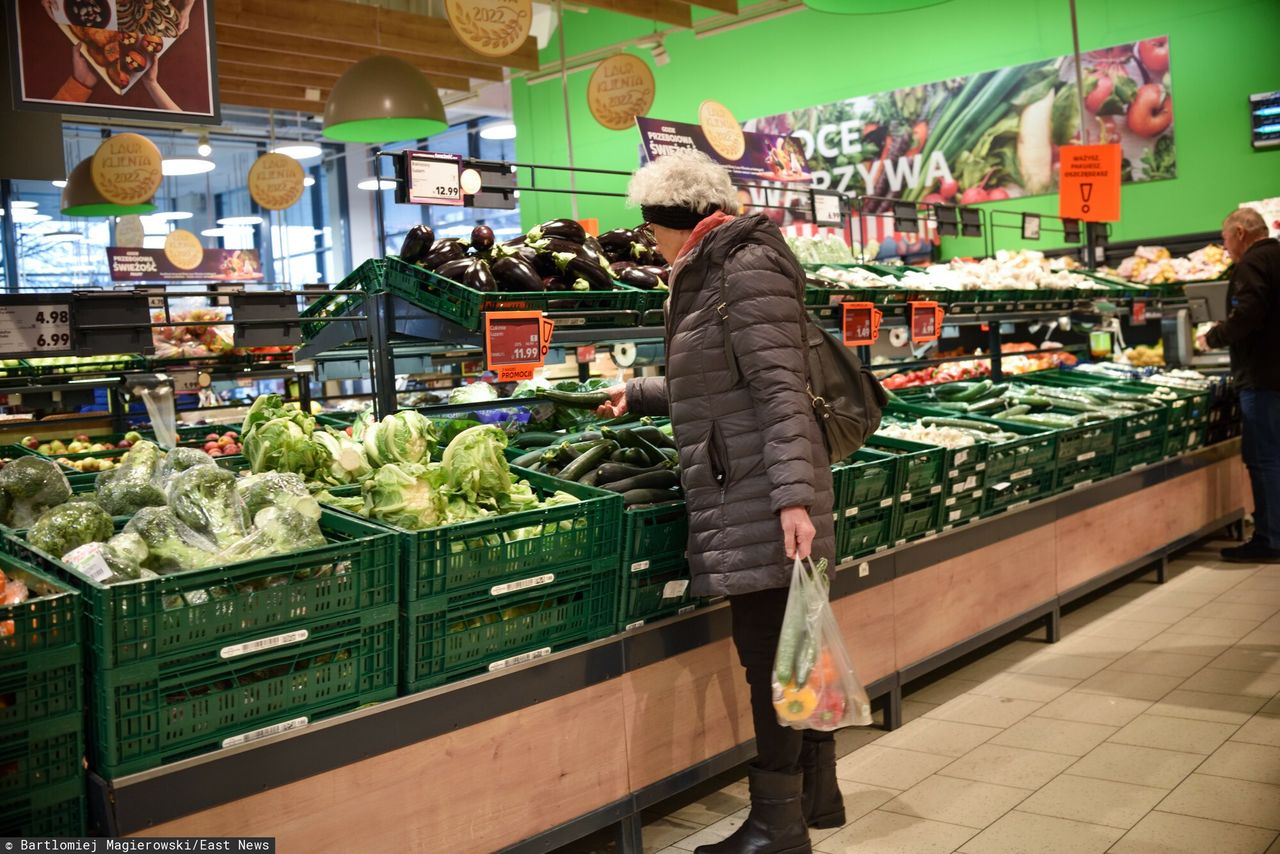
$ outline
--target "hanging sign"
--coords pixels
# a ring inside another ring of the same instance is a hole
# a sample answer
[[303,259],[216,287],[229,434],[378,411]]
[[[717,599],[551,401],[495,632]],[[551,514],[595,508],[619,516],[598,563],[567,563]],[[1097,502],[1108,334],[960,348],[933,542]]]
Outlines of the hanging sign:
[[70,302],[50,299],[28,304],[12,304],[0,305],[0,353],[8,355],[27,354],[54,355],[72,352],[72,328]]
[[449,23],[457,37],[470,49],[484,56],[493,57],[507,56],[517,50],[529,36],[532,22],[532,0],[446,0],[446,10]]
[[1065,146],[1060,147],[1059,216],[1089,222],[1113,222],[1120,220],[1120,194],[1122,163],[1122,153],[1120,144]]
[[511,381],[532,379],[536,369],[544,365],[550,339],[550,331],[554,323],[543,317],[541,311],[493,311],[485,313],[485,350],[488,369],[496,373],[499,381]]
[[164,254],[167,260],[176,268],[183,271],[191,271],[200,267],[204,257],[204,248],[199,239],[193,232],[177,228],[166,237],[164,247]]
[[912,301],[908,303],[909,315],[910,338],[913,343],[918,343],[938,340],[945,311],[934,301]]
[[93,156],[91,168],[92,180],[99,193],[109,202],[119,205],[139,205],[150,201],[162,183],[161,153],[154,143],[145,137],[134,133],[123,133],[111,136],[102,142]]
[[408,203],[457,206],[464,204],[461,183],[461,159],[459,155],[420,151],[405,152],[405,173],[407,177],[406,199]]
[[656,86],[653,74],[647,63],[635,55],[619,53],[601,62],[592,73],[587,86],[587,99],[591,113],[600,124],[611,130],[623,130],[633,126],[637,117],[645,114],[653,104]]
[[699,110],[699,121],[702,131],[711,147],[723,158],[728,161],[739,161],[745,153],[746,141],[743,130],[731,111],[721,103],[711,100],[702,101]]
[[265,210],[283,210],[293,205],[301,198],[304,188],[305,175],[300,163],[294,158],[279,153],[267,153],[258,158],[250,168],[248,176],[248,189],[253,200]]
[[869,345],[875,343],[878,338],[883,313],[870,302],[843,302],[842,307],[842,321],[843,343],[847,346]]
[[[112,282],[145,281],[261,281],[264,276],[258,250],[201,249],[200,261],[194,267],[185,267],[173,262],[169,252],[170,246],[167,238],[165,249],[136,248],[120,246],[106,248]],[[185,263],[191,263],[188,255]]]

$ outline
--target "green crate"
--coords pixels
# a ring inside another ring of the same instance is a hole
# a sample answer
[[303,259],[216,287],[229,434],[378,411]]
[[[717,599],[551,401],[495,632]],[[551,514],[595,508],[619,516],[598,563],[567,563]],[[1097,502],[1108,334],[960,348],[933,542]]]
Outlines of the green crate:
[[988,516],[1029,503],[1052,495],[1054,491],[1056,473],[1054,467],[1044,471],[1026,467],[994,478],[989,476],[982,503],[982,516]]
[[[1160,409],[1155,409],[1115,416],[1116,428],[1115,443],[1117,447],[1123,447],[1149,439],[1153,436],[1163,433],[1166,428],[1169,415],[1167,408],[1162,405]],[[1059,372],[1025,377],[1028,383],[1064,388],[1078,383],[1063,380],[1063,373]],[[1118,391],[1124,390],[1121,386],[1112,384],[1111,387]]]
[[82,649],[77,645],[18,655],[0,655],[0,733],[58,715],[82,712],[83,706]]
[[595,564],[591,573],[568,582],[554,583],[469,607],[451,609],[444,598],[408,602],[404,612],[403,640],[404,644],[402,690],[408,694],[464,677],[497,671],[611,634],[615,627],[617,568],[615,559]]
[[0,802],[35,788],[78,779],[82,774],[84,757],[83,736],[84,720],[80,710],[57,717],[32,722],[23,727],[0,730]]
[[985,462],[974,465],[961,467],[948,472],[943,494],[944,500],[957,496],[970,494],[976,492],[980,494],[985,486],[986,478]]
[[985,489],[979,489],[975,491],[953,495],[944,499],[942,514],[942,529],[945,530],[965,524],[978,518],[981,514]]
[[[923,418],[938,417],[949,418],[964,417],[964,413],[956,413],[931,405],[934,401],[919,398],[909,401],[893,401],[885,409],[886,421],[898,420],[910,425]],[[973,445],[957,448],[943,447],[943,472],[948,473],[963,467],[984,463],[986,454],[986,444],[976,441]]]
[[859,450],[849,458],[833,467],[834,507],[837,517],[850,510],[870,504],[877,504],[898,494],[898,468],[901,457],[868,447]]
[[0,542],[0,548],[27,558],[46,571],[82,592],[91,648],[103,668],[171,656],[184,651],[231,644],[289,630],[293,626],[322,617],[331,618],[397,602],[399,589],[396,538],[381,528],[345,514],[325,510],[319,522],[328,544],[291,553],[146,579],[132,580],[106,585],[90,580],[54,557],[31,547],[18,534],[6,534]]
[[651,565],[684,560],[688,537],[688,514],[683,500],[660,504],[623,509],[622,522],[624,530],[621,569],[624,574],[646,569]]
[[353,425],[357,414],[353,412],[349,413],[345,412],[328,412],[315,416],[316,423],[319,425],[332,427],[336,429],[343,430]]
[[1055,481],[1055,490],[1059,491],[1082,487],[1110,477],[1116,470],[1116,454],[1112,453],[1090,457],[1086,454],[1076,462],[1059,464]]
[[636,326],[649,305],[649,293],[618,284],[608,291],[482,292],[440,276],[435,273],[392,257],[387,259],[383,281],[386,291],[472,331],[481,329],[483,312],[494,310],[543,310],[553,317],[559,314],[573,315],[571,325],[594,327]]
[[928,493],[936,485],[940,494],[945,460],[945,453],[947,449],[883,436],[876,434],[867,441],[866,446],[874,450],[898,456],[897,476],[895,494],[918,493]]
[[49,837],[78,838],[84,836],[86,825],[85,783],[82,774],[75,779],[31,790],[12,797],[0,799],[0,837]]
[[909,501],[896,504],[893,509],[894,513],[891,534],[892,544],[897,545],[935,533],[941,526],[942,495],[932,495],[926,498],[915,498]]
[[[1057,457],[1059,466],[1088,461],[1099,456],[1111,456],[1115,452],[1118,423],[1114,418],[1109,420],[1055,431],[1057,439]],[[1058,414],[1079,414],[1062,411]]]
[[[513,478],[528,480],[535,493],[544,497],[561,490],[580,499],[579,503],[523,511],[414,532],[377,522],[368,523],[396,533],[404,572],[404,599],[410,601],[443,595],[482,598],[489,596],[489,586],[571,569],[603,559],[618,562],[622,504],[619,494],[557,479],[544,474],[512,467]],[[507,541],[510,532],[542,525],[544,534]],[[358,486],[333,489],[334,496],[358,494]]]
[[112,778],[296,728],[371,703],[396,696],[398,608],[393,604],[291,626],[289,631],[235,647],[211,648],[104,670],[101,661],[93,661],[92,768],[101,775]]
[[1139,467],[1160,461],[1165,457],[1166,435],[1158,435],[1120,449],[1116,453],[1113,474],[1120,475]]
[[78,647],[80,636],[80,595],[67,584],[39,571],[28,562],[10,554],[0,554],[0,568],[8,578],[22,581],[28,588],[29,598],[21,604],[0,605],[0,667],[22,654],[40,653],[70,646]]
[[[372,259],[361,265],[357,272],[363,271],[371,265],[376,265],[378,284],[372,288],[348,289],[340,287],[331,291],[308,305],[300,314],[303,321],[301,325],[301,335],[304,342],[310,341],[323,332],[330,322],[324,319],[332,317],[349,317],[363,314],[367,294],[379,292],[381,285],[381,266],[385,263],[379,259]],[[346,323],[351,321],[334,321],[341,323]]]
[[698,601],[690,592],[690,571],[685,558],[680,557],[660,562],[656,561],[633,571],[624,570],[619,579],[617,626],[619,632],[635,629],[649,622],[688,611],[697,607]]
[[842,564],[887,548],[892,544],[892,530],[894,518],[894,510],[892,503],[888,506],[874,505],[865,509],[853,508],[854,514],[840,518],[836,524],[837,563]]

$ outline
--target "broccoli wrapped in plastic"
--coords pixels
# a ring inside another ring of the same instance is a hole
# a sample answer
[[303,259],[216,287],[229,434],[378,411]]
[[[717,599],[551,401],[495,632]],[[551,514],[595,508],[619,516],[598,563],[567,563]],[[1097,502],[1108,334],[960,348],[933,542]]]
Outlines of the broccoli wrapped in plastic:
[[323,545],[326,541],[315,519],[309,518],[291,507],[277,506],[267,506],[254,516],[254,531],[218,554],[217,563],[228,563],[292,552]]
[[168,503],[175,516],[195,533],[210,540],[217,546],[226,547],[245,536],[249,529],[249,516],[237,488],[235,474],[216,466],[196,466],[176,475],[168,486]]
[[124,532],[111,537],[105,544],[103,555],[109,566],[117,576],[124,578],[139,578],[142,574],[142,567],[148,562],[149,550],[144,540],[138,533]]
[[321,509],[317,500],[311,494],[301,476],[295,473],[275,472],[267,472],[242,478],[237,486],[250,518],[255,518],[260,511],[268,507],[289,507],[314,520],[320,517]]
[[153,480],[162,490],[174,475],[194,467],[204,465],[216,465],[214,459],[202,450],[196,448],[178,447],[167,452],[155,471]]
[[32,456],[15,459],[0,469],[0,490],[8,497],[2,521],[10,527],[23,528],[31,526],[46,509],[65,503],[71,496],[71,486],[57,464],[50,460]]
[[96,504],[84,501],[75,501],[51,508],[40,516],[27,533],[28,542],[34,547],[59,558],[81,545],[93,542],[104,542],[111,538],[114,529],[111,517]]
[[116,468],[100,473],[96,481],[96,491],[99,504],[111,515],[132,515],[143,507],[162,506],[165,502],[164,493],[152,480],[164,454],[155,443],[144,440],[134,444],[121,464]]
[[169,507],[148,507],[141,510],[125,525],[124,532],[139,535],[148,552],[143,567],[162,574],[198,568],[215,563],[217,548],[212,542],[194,532],[180,521]]

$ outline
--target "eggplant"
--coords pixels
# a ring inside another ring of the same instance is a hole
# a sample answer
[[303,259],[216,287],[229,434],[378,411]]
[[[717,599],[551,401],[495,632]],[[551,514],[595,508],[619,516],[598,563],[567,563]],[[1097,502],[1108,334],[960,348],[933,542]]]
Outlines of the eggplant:
[[570,240],[580,245],[587,239],[587,234],[583,226],[575,220],[561,218],[550,220],[539,225],[530,230],[527,235],[529,240],[534,241],[549,237]]
[[437,270],[443,265],[450,261],[458,260],[466,257],[468,248],[466,244],[459,240],[451,238],[435,242],[431,250],[419,263],[431,270]]
[[498,283],[487,261],[477,258],[472,260],[463,275],[462,280],[463,284],[476,290],[484,292],[491,292],[498,289]]
[[603,261],[607,264],[611,259],[609,259],[598,239],[589,235],[583,243],[584,252],[598,261]]
[[632,229],[616,228],[606,232],[599,237],[599,241],[605,253],[612,260],[622,260],[628,258],[631,243],[636,242],[636,237]]
[[542,277],[544,289],[550,291],[563,291],[571,289],[570,284],[564,281],[562,277],[558,275],[548,275]]
[[547,251],[554,253],[571,253],[575,255],[598,255],[585,247],[582,243],[558,237],[548,237],[537,241],[532,244],[535,249],[540,252]]
[[535,260],[539,254],[535,248],[525,245],[521,245],[514,248],[514,252],[510,253],[513,257],[517,257],[532,267],[535,267]]
[[424,258],[430,251],[435,240],[433,230],[427,225],[416,225],[410,229],[400,248],[400,259],[406,263],[414,264]]
[[640,269],[652,274],[658,278],[662,284],[669,284],[670,268],[668,267],[653,265],[643,265]]
[[646,290],[653,290],[661,284],[662,280],[652,272],[652,268],[642,267],[632,267],[625,270],[619,275],[619,279],[626,285]]
[[487,251],[493,247],[495,242],[495,236],[493,231],[490,227],[483,225],[478,225],[473,228],[470,238],[471,246],[478,252],[483,252]]
[[[582,254],[567,259],[563,267],[563,276],[574,283],[574,289],[580,289],[577,285],[578,280],[585,280],[591,290],[613,290],[613,278],[608,268]],[[564,259],[566,254],[558,254],[556,259]]]
[[627,260],[622,260],[618,261],[615,261],[610,264],[610,270],[615,276],[620,277],[622,272],[628,269],[633,268],[638,266],[635,262]]
[[546,288],[541,278],[532,267],[519,257],[511,256],[506,256],[491,262],[490,267],[502,290],[519,291],[542,291]]
[[436,274],[456,282],[463,282],[464,278],[474,259],[466,258],[451,260],[442,265],[434,271]]

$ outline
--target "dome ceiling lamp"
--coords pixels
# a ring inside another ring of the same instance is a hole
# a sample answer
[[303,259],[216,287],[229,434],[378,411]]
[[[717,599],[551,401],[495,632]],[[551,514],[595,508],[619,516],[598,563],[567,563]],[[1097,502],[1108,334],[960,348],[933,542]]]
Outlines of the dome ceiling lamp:
[[428,137],[448,128],[448,123],[439,94],[425,75],[407,62],[390,56],[374,56],[353,64],[333,86],[325,107],[323,136],[338,142],[380,144]]
[[122,205],[108,201],[98,190],[92,178],[92,167],[93,157],[90,156],[79,163],[67,177],[65,186],[62,190],[60,211],[64,216],[87,217],[102,217],[149,213],[157,209],[153,201],[131,205]]

